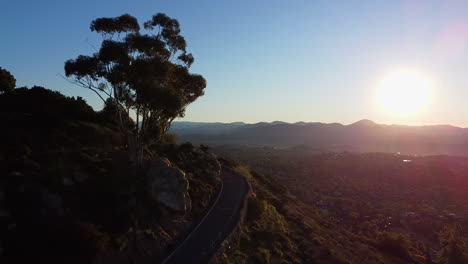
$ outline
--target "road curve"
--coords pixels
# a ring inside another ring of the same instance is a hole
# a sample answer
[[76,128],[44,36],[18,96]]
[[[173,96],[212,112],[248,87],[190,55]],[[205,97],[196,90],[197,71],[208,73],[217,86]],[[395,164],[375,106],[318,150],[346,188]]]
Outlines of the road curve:
[[227,169],[223,168],[221,174],[223,186],[217,200],[213,205],[207,214],[187,238],[182,242],[178,246],[161,264],[170,264],[191,263],[195,264],[202,263],[207,263],[212,255],[216,252],[222,242],[232,231],[239,220],[241,208],[249,188],[246,179],[242,176]]

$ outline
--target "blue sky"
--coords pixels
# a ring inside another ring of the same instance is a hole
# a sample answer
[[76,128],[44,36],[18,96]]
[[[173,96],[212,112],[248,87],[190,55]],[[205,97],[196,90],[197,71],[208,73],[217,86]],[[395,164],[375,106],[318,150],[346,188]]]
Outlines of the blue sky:
[[[99,37],[89,30],[90,21],[98,17],[109,17],[129,13],[138,18],[140,22],[147,21],[154,13],[162,12],[179,20],[188,45],[196,60],[191,70],[203,75],[209,83],[204,96],[188,107],[185,120],[192,121],[252,122],[282,120],[290,122],[305,121],[338,122],[347,124],[365,118],[381,123],[416,124],[451,124],[468,127],[468,107],[466,103],[468,96],[468,1],[294,1],[154,1],[140,0],[130,1],[112,0],[52,1],[2,0],[0,23],[2,38],[0,42],[0,67],[6,68],[16,76],[18,86],[41,85],[68,95],[82,96],[96,109],[101,109],[101,103],[92,93],[69,84],[57,75],[63,73],[63,62],[80,54],[92,54],[93,46],[99,46]],[[434,96],[431,104],[416,114],[404,116],[396,116],[383,111],[376,104],[375,93],[378,82],[388,72],[402,67],[411,67],[420,70],[435,80]]]

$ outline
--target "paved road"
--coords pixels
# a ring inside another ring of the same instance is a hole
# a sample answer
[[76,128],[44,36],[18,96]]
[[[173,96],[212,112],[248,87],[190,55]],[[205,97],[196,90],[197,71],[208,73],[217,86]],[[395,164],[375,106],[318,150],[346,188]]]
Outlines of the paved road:
[[200,263],[207,263],[212,255],[218,248],[220,244],[235,227],[239,219],[240,211],[243,200],[248,191],[248,186],[244,177],[231,172],[223,168],[221,175],[222,177],[223,187],[218,199],[206,216],[187,238],[162,262],[163,264]]

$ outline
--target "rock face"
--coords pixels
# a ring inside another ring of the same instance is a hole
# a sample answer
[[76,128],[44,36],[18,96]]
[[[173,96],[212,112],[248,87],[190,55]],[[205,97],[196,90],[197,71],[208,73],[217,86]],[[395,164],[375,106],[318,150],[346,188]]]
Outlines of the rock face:
[[188,213],[191,209],[191,200],[188,193],[189,183],[185,176],[185,173],[179,169],[171,166],[170,162],[165,158],[159,158],[151,161],[147,175],[148,196],[157,203],[165,207],[178,212]]

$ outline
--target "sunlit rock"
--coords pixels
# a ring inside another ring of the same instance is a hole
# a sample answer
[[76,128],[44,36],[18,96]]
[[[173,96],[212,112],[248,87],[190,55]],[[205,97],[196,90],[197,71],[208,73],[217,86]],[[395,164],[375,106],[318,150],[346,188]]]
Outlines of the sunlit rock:
[[185,176],[185,173],[179,169],[171,166],[169,161],[164,158],[159,158],[151,162],[147,175],[147,179],[148,193],[152,200],[161,205],[174,211],[188,213],[191,209],[191,200],[188,193],[189,183]]

